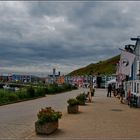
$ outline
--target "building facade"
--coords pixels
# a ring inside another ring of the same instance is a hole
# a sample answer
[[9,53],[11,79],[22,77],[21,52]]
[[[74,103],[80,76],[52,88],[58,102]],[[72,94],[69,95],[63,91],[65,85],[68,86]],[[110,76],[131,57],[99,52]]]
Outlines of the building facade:
[[133,96],[137,96],[138,98],[137,103],[139,107],[140,105],[140,37],[136,37],[138,38],[131,38],[132,41],[136,41],[135,44],[136,45],[132,45],[128,46],[132,48],[129,48],[129,52],[133,53],[134,55],[135,53],[135,58],[131,68],[130,70],[130,74],[128,75],[127,76],[127,77],[123,83],[125,92],[125,99],[127,100],[130,93]]

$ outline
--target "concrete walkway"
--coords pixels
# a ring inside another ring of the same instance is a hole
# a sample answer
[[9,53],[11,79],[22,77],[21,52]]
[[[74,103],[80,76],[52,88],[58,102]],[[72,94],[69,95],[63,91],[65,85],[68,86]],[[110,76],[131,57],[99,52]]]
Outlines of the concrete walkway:
[[1,106],[0,107],[0,140],[17,140],[17,139],[21,140],[26,138],[31,135],[34,131],[35,126],[34,125],[34,124],[37,119],[37,114],[40,109],[46,107],[46,106],[50,106],[56,110],[63,112],[65,112],[67,105],[67,101],[68,99],[76,96],[80,93],[87,89],[79,89],[77,90],[69,91],[64,93],[53,95],[47,95],[46,97],[40,98],[33,100],[26,101],[12,104]]
[[118,99],[112,96],[110,99],[110,97],[106,97],[106,90],[104,89],[96,89],[96,91],[94,99],[93,98],[93,103],[89,103],[88,102],[86,106],[80,106],[79,110],[81,111],[77,114],[67,114],[67,110],[64,111],[62,117],[59,122],[59,129],[54,133],[50,135],[46,136],[36,135],[35,132],[34,132],[26,138],[30,138],[39,140],[44,139],[62,139],[60,140],[67,139],[84,139],[82,140],[91,139],[104,139],[102,140],[117,139],[131,139],[140,138],[140,109],[138,108],[131,108],[128,106],[120,103]]

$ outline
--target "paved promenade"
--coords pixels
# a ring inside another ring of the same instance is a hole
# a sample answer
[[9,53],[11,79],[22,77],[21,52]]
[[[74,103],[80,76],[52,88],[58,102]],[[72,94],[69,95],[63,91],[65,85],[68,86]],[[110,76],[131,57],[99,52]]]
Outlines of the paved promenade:
[[32,135],[33,132],[34,134],[34,123],[37,119],[37,114],[40,109],[46,107],[46,106],[50,106],[54,108],[56,110],[63,112],[65,112],[67,105],[67,100],[70,98],[77,96],[78,94],[83,92],[83,89],[77,89],[79,90],[75,90],[59,94],[53,95],[48,95],[45,97],[33,100],[11,104],[3,106],[0,106],[0,140],[4,140],[11,139],[13,140],[18,139],[23,139],[27,138]]
[[80,113],[78,114],[67,114],[66,109],[64,113],[63,111],[63,116],[61,120],[60,118],[59,125],[59,130],[57,130],[54,134],[47,136],[39,136],[34,133],[34,132],[27,138],[40,139],[50,139],[48,138],[55,139],[80,139],[84,140],[89,139],[101,139],[105,140],[114,139],[114,140],[121,139],[123,140],[128,139],[126,140],[140,139],[140,109],[130,108],[126,105],[120,103],[118,99],[112,96],[110,99],[110,97],[106,97],[106,90],[104,89],[96,89],[96,93],[92,103],[89,103],[85,106],[80,106]]
[[[2,106],[0,108],[0,140],[5,140],[9,139],[16,140],[20,140],[24,139],[29,140],[42,140],[47,139],[54,140],[52,139],[63,140],[72,140],[77,139],[86,140],[90,139],[109,140],[120,140],[118,139],[127,140],[131,140],[140,139],[140,108],[130,108],[126,105],[120,104],[119,100],[114,97],[106,97],[106,89],[96,89],[95,96],[92,103],[88,103],[84,106],[80,106],[79,110],[81,111],[77,114],[67,114],[67,102],[66,104],[67,99],[73,97],[82,92],[87,90],[85,89],[80,89],[78,90],[46,97],[34,100],[10,105]],[[47,105],[53,106],[56,109],[63,112],[63,116],[59,121],[59,128],[56,132],[51,135],[46,136],[36,135],[34,129],[34,123],[37,119],[36,115],[38,111],[41,107],[45,107]]]

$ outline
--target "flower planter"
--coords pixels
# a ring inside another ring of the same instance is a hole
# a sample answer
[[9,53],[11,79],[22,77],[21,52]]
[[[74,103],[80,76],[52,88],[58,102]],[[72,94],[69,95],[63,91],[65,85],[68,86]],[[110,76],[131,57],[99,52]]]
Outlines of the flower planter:
[[56,122],[48,122],[44,124],[41,124],[37,122],[35,122],[35,130],[37,134],[47,134],[47,135],[52,133],[58,129],[58,121],[54,121]]
[[67,110],[69,114],[78,113],[78,108],[79,110],[78,105],[74,105],[72,106],[68,105],[67,108]]
[[79,101],[79,105],[86,105],[85,101]]
[[76,97],[77,101],[78,99],[79,105],[85,105],[86,99],[86,94],[84,93],[80,94]]

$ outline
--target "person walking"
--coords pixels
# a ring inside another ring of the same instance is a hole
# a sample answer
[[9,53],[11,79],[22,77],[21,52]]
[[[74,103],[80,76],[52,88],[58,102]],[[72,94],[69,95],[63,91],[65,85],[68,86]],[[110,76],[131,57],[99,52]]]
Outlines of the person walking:
[[88,93],[88,102],[92,102],[92,98],[90,90]]
[[108,86],[107,97],[111,97],[112,85],[110,83]]
[[124,85],[120,85],[120,103],[123,103],[123,96],[124,98],[125,92],[123,86]]
[[90,100],[91,103],[93,99],[91,98],[94,96],[95,88],[94,90],[94,85],[92,83],[90,86],[89,96]]
[[127,97],[128,103],[128,105],[130,105],[131,99],[131,93],[130,89],[129,89]]

